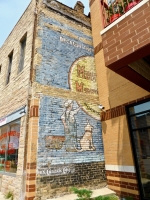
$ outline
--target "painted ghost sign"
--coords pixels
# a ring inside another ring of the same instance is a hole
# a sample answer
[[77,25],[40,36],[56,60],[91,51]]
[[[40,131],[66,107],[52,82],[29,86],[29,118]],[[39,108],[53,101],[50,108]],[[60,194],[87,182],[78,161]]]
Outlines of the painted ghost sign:
[[[97,81],[96,76],[95,64],[94,57],[89,56],[85,56],[78,59],[74,62],[70,69],[70,73],[69,82],[71,90],[75,92],[82,92],[87,94],[98,95]],[[83,99],[83,101],[78,102],[85,111],[90,115],[98,120],[100,119],[100,113],[98,107],[98,105],[90,102],[90,104],[87,100]]]
[[[40,64],[36,69],[36,81],[42,86],[51,88],[51,92],[49,94],[41,95],[40,100],[38,150],[38,166],[39,174],[45,176],[63,175],[64,171],[62,166],[67,167],[69,173],[75,173],[79,165],[86,164],[92,165],[92,163],[99,163],[104,161],[104,156],[100,118],[100,114],[98,108],[98,92],[96,78],[96,74],[91,35],[78,29],[73,28],[69,25],[63,26],[65,25],[52,18],[47,18],[42,15],[39,22],[41,27],[38,34],[41,38],[42,47],[38,51],[41,55],[42,59]],[[53,28],[62,30],[63,34],[59,31],[52,30]],[[44,168],[40,166],[44,163]],[[50,167],[46,164],[51,163]],[[46,24],[51,24],[48,26],[44,25]],[[73,168],[69,166],[74,166]]]
[[80,107],[76,101],[72,100],[68,100],[61,98],[51,97],[47,96],[43,96],[41,100],[40,112],[41,114],[40,120],[40,124],[39,150],[38,154],[41,163],[46,163],[51,160],[52,165],[64,164],[79,163],[104,161],[103,149],[101,128],[100,121],[95,119],[89,115]]

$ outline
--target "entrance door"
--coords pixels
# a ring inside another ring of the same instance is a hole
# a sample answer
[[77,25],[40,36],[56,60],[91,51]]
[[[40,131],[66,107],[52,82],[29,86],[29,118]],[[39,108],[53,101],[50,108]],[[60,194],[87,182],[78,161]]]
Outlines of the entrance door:
[[128,109],[129,121],[133,146],[135,161],[139,183],[141,191],[141,195],[143,200],[149,200],[150,198],[150,101],[144,103],[133,106]]

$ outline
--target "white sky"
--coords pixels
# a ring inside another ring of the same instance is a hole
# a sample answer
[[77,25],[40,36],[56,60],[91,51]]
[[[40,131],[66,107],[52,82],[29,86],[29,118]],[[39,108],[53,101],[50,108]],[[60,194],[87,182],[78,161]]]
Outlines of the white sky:
[[[30,2],[32,0],[0,0],[0,47],[1,47],[5,40],[8,36],[11,31],[19,19]],[[60,0],[58,1],[70,7],[74,7],[75,3],[76,5],[77,0]],[[89,12],[89,0],[79,0],[84,4],[85,8],[85,14],[88,14]]]

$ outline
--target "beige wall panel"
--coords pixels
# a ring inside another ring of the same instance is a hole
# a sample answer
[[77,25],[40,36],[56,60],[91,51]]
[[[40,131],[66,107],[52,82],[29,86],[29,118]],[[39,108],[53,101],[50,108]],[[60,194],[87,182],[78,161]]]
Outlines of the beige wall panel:
[[98,88],[99,94],[100,103],[104,106],[106,110],[110,108],[109,101],[109,97],[108,99],[109,95],[108,85],[107,74],[107,70],[108,70],[105,66],[104,58],[103,54],[103,50],[100,51],[100,52],[95,55],[95,59],[97,75]]
[[110,120],[102,122],[103,131],[103,135],[104,147],[105,157],[106,165],[119,165],[134,166],[132,153],[128,129],[127,125],[126,116],[122,116],[120,117],[114,118]]
[[126,103],[143,97],[149,95],[149,92],[146,91],[128,80],[109,69],[105,66],[105,64],[103,54],[103,50],[100,51],[100,52],[95,55],[95,60],[97,73],[98,87],[100,102],[105,108],[106,110]]
[[111,70],[108,69],[107,72],[107,77],[109,92],[110,105],[112,108],[123,104],[140,98],[145,96],[149,95],[149,92],[146,91],[128,80],[117,74]]
[[90,9],[91,13],[91,19],[92,27],[93,43],[95,48],[102,40],[100,33],[101,30],[103,29],[101,21],[100,8],[100,2],[99,0],[95,0]]

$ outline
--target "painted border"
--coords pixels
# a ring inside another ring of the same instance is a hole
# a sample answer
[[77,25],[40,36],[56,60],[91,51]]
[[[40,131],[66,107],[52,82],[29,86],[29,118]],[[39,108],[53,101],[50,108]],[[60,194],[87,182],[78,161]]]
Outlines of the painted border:
[[127,172],[136,173],[135,167],[133,166],[118,165],[105,165],[105,169],[109,171],[114,171],[123,172]]

